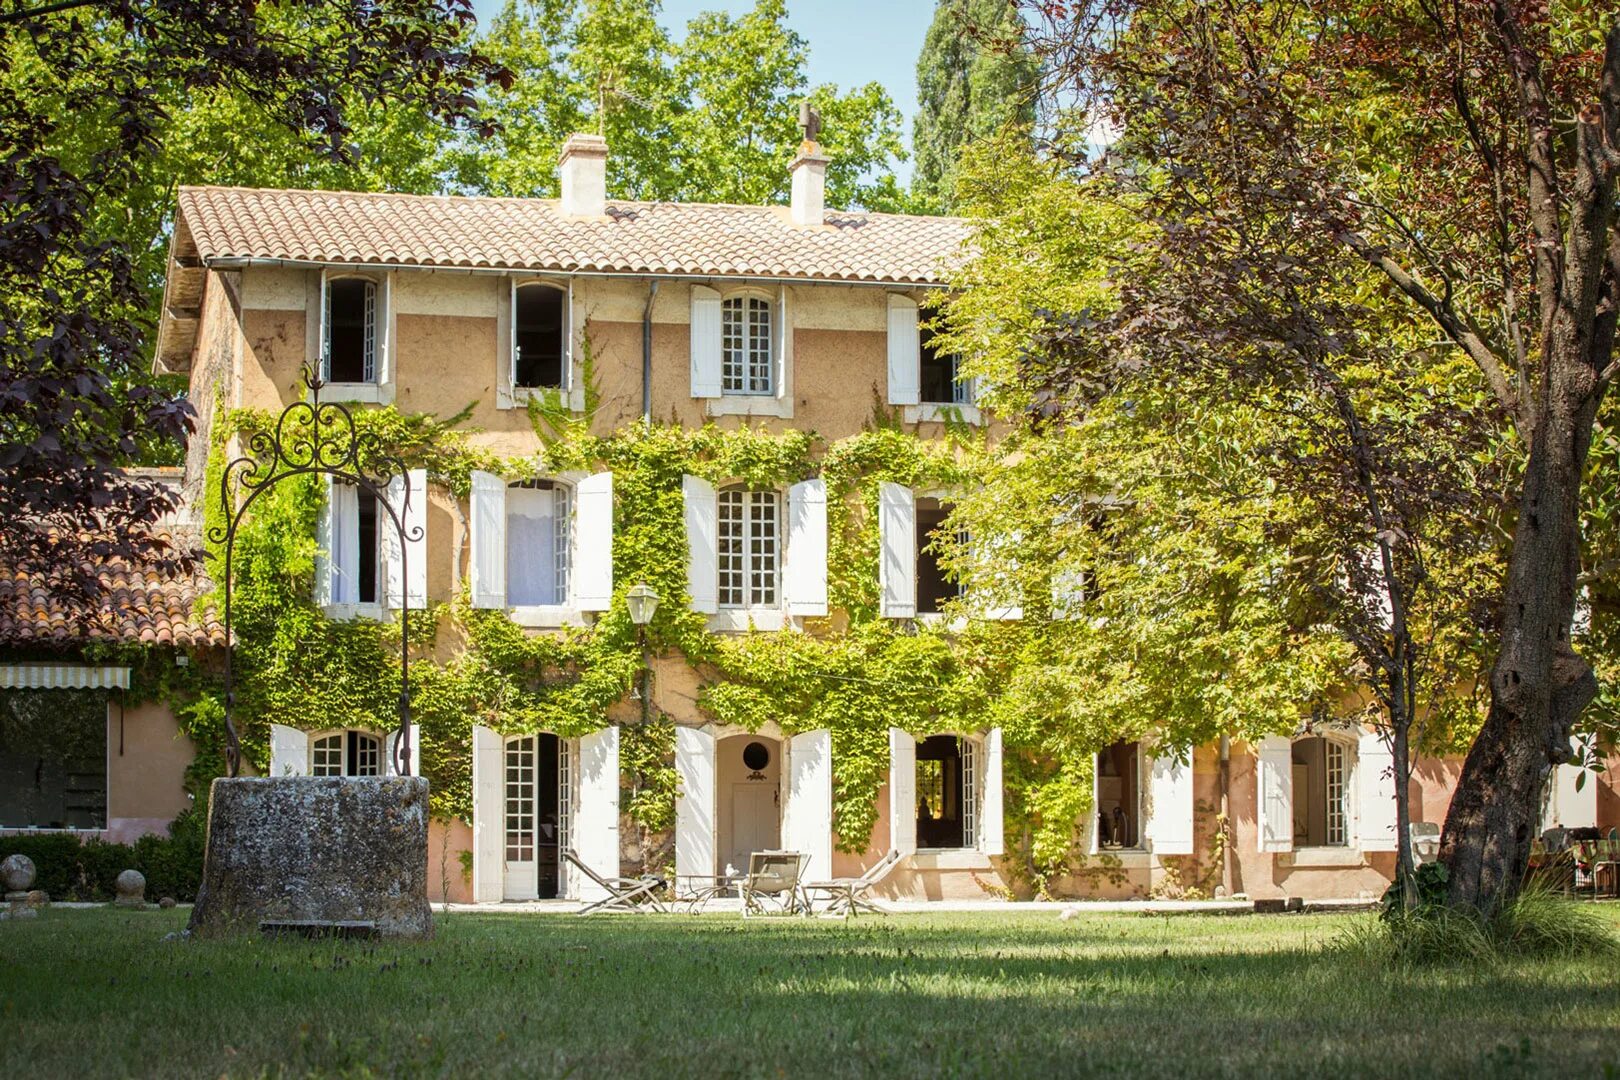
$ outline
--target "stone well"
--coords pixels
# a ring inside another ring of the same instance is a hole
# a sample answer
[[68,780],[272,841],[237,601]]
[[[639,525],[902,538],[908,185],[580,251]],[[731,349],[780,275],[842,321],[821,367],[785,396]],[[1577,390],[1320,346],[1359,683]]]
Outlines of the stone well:
[[429,938],[433,930],[427,890],[428,781],[419,777],[354,778],[256,777],[213,781],[203,879],[189,925],[194,933],[257,932],[263,923],[323,925],[372,924],[378,937]]

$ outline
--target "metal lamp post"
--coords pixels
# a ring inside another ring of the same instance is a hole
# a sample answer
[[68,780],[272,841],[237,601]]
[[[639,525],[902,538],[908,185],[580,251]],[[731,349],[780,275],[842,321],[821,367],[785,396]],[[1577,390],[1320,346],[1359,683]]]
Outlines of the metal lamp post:
[[648,719],[650,695],[650,670],[645,645],[645,630],[657,608],[660,598],[652,587],[643,582],[631,587],[627,592],[626,601],[629,617],[637,629],[637,641],[641,654],[641,702],[642,720],[645,724]]

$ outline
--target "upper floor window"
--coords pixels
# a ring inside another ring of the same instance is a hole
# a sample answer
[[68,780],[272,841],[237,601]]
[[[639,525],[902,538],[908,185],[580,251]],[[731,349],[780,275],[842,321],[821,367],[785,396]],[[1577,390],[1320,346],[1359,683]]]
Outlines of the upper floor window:
[[780,500],[776,491],[729,488],[718,493],[718,605],[730,608],[773,607],[777,605],[780,567]]
[[518,388],[563,388],[566,384],[568,321],[568,296],[563,289],[544,283],[529,283],[514,288],[513,309],[513,387]]
[[507,605],[513,607],[565,605],[569,595],[569,581],[572,558],[572,533],[571,494],[568,487],[548,480],[538,480],[509,486],[506,496]]
[[373,383],[377,382],[378,329],[380,316],[377,284],[370,279],[357,277],[328,278],[325,284],[324,310],[326,379],[334,383]]
[[959,376],[959,358],[955,353],[943,351],[937,344],[935,332],[930,327],[920,327],[919,335],[920,404],[972,405],[970,382]]
[[310,774],[317,777],[363,777],[383,775],[383,756],[381,740],[376,736],[356,730],[347,730],[313,738],[310,743]]
[[966,533],[948,534],[943,529],[949,514],[949,506],[937,499],[924,497],[916,500],[915,523],[917,580],[916,585],[917,613],[922,614],[937,614],[943,611],[946,602],[962,596],[961,586],[947,575],[941,563],[942,547],[949,542],[966,543]]
[[331,490],[329,563],[331,572],[331,604],[374,604],[380,602],[381,554],[378,499],[374,494],[351,484],[334,483]]
[[774,393],[773,333],[772,306],[769,301],[759,297],[745,295],[728,298],[722,302],[722,391],[727,394],[753,394],[768,395]]

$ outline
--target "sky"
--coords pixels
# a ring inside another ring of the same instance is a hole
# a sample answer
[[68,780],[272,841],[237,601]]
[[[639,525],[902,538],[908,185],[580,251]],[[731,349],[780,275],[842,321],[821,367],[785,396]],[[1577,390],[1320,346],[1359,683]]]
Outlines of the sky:
[[[916,110],[916,62],[935,8],[935,0],[788,0],[789,24],[807,43],[809,58],[807,74],[812,85],[833,83],[845,89],[872,81],[880,81],[903,116],[902,134],[909,151],[912,123]],[[661,23],[679,40],[689,20],[702,11],[723,10],[737,16],[753,8],[753,0],[664,0]],[[504,5],[504,0],[473,0],[481,22],[494,17]],[[902,183],[909,182],[912,164],[908,160],[896,170]]]

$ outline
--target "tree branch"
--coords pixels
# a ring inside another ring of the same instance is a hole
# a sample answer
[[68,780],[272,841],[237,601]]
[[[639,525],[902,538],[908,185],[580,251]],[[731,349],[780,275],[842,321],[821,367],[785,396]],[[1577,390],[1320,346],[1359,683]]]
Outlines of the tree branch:
[[0,13],[0,25],[16,24],[46,15],[68,10],[95,5],[100,0],[59,0],[59,2],[47,4],[34,8],[4,13]]

